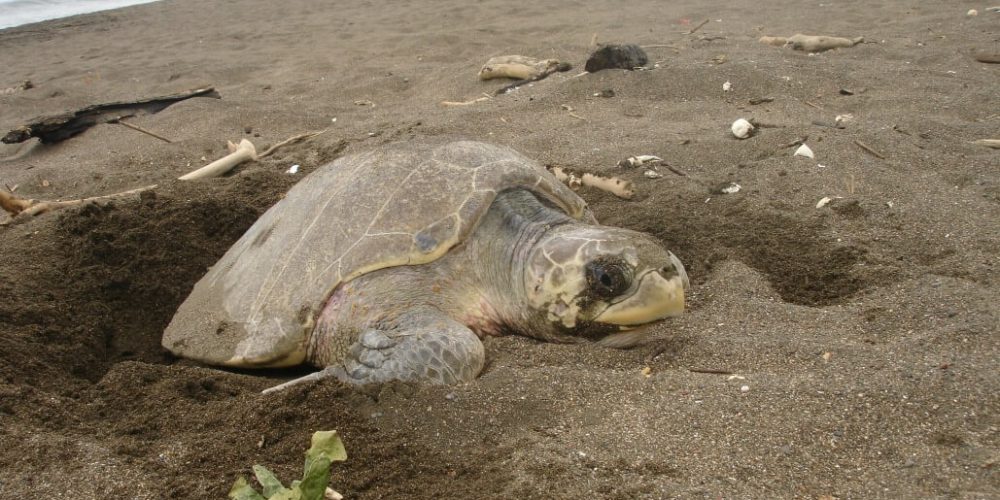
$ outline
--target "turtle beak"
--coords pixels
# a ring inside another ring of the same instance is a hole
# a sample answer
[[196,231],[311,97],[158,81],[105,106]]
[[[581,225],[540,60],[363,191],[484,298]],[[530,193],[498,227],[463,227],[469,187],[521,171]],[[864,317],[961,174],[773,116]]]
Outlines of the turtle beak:
[[595,318],[596,322],[627,327],[646,324],[682,314],[685,306],[685,289],[689,287],[689,280],[682,264],[674,255],[670,253],[670,264],[662,268],[646,272],[642,277],[634,293],[626,299],[612,305]]

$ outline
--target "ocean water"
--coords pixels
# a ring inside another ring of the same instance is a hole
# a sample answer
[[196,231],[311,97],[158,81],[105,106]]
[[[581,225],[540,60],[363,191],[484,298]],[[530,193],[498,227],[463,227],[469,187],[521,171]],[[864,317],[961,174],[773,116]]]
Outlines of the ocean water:
[[64,17],[146,3],[150,3],[157,0],[0,0],[0,29]]

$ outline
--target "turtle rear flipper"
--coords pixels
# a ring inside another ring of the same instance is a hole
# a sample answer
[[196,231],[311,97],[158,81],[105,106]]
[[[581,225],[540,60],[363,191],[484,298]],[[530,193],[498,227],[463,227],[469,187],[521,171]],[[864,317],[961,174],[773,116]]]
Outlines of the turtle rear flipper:
[[485,349],[479,337],[467,327],[433,308],[421,308],[406,312],[399,319],[395,328],[387,330],[365,330],[351,347],[347,356],[341,363],[266,390],[265,393],[284,389],[293,385],[330,378],[336,378],[351,385],[386,382],[394,380],[450,385],[474,380],[485,364]]

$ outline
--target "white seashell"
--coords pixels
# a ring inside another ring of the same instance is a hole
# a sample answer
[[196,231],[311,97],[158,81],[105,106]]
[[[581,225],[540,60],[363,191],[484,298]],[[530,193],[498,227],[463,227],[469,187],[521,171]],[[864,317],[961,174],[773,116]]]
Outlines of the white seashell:
[[812,150],[806,144],[802,144],[794,153],[793,156],[802,156],[810,158],[816,158]]
[[653,170],[647,170],[644,172],[644,176],[651,179],[661,178],[662,176],[663,175]]
[[722,193],[729,194],[733,194],[738,192],[741,190],[741,186],[735,182],[728,185],[730,186],[725,187],[720,190]]
[[732,90],[732,86],[731,82],[727,81],[722,85],[723,91],[727,92]]
[[301,165],[295,164],[294,163],[286,172],[286,173],[291,174],[295,174],[297,173],[300,166]]
[[976,16],[978,15],[978,11],[974,9],[970,9],[967,13],[967,16],[972,17]]
[[744,139],[750,136],[755,127],[748,121],[742,118],[737,120],[732,124],[731,129],[734,136],[740,139]]

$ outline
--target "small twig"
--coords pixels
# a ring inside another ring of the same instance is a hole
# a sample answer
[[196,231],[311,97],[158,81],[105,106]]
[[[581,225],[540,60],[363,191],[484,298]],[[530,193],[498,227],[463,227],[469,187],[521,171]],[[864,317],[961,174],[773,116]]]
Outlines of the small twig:
[[640,47],[644,49],[659,48],[675,48],[675,45],[669,44],[656,44],[652,45],[643,45]]
[[858,140],[852,141],[858,146],[870,154],[880,159],[885,159],[885,156],[877,151]]
[[330,129],[323,129],[325,130],[309,132],[297,135],[275,144],[266,149],[266,150],[258,155],[258,157],[264,157],[268,156],[280,148],[289,145],[320,135],[328,131]]
[[19,223],[44,213],[76,205],[136,194],[156,188],[156,184],[117,193],[64,201],[42,201],[20,198],[4,192],[0,191],[0,206],[13,217],[8,223]]
[[116,122],[126,127],[140,132],[161,140],[168,143],[172,143],[171,140],[139,126],[126,122],[120,119]]
[[784,149],[800,145],[804,143],[808,139],[808,135],[799,138],[791,142],[779,146],[779,149]]
[[492,97],[482,97],[467,101],[442,101],[440,105],[447,106],[465,106],[470,105],[489,100]]
[[824,108],[820,106],[809,101],[803,101],[803,103],[807,105],[815,108],[821,110],[825,109]]
[[694,27],[685,34],[689,35],[693,34],[709,22],[709,19],[705,19],[705,20],[701,22],[701,23]]
[[675,174],[681,176],[686,176],[688,175],[684,172],[679,170],[672,166],[668,164],[664,164],[662,165]]
[[710,374],[727,375],[732,375],[734,372],[728,370],[714,369],[704,369],[688,368],[689,372],[698,373]]

